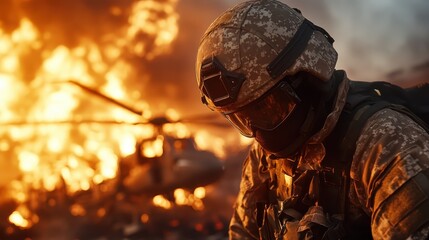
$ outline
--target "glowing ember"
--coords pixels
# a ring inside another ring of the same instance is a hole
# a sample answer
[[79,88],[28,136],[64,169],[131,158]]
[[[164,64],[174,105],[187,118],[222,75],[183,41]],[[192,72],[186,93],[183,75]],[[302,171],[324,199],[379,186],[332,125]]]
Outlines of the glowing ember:
[[141,222],[144,223],[148,223],[150,218],[148,214],[142,214],[140,218]]
[[186,191],[183,189],[177,189],[174,191],[174,195],[176,203],[176,204],[181,205],[187,205],[191,206],[196,210],[202,210],[204,209],[204,205],[201,199],[205,197],[205,189],[203,188],[199,188],[195,190],[198,194],[191,194],[190,192]]
[[22,215],[17,211],[14,211],[9,217],[9,221],[13,223],[17,226],[24,228],[30,227],[29,226],[30,224],[28,220],[24,219]]
[[172,207],[172,203],[167,199],[161,195],[158,195],[154,197],[152,201],[155,206],[161,207],[166,209],[170,209]]
[[21,228],[28,228],[32,226],[34,224],[32,223],[37,223],[38,219],[39,218],[35,215],[34,215],[31,220],[31,215],[29,209],[23,205],[16,210],[9,216],[9,221],[15,225]]
[[195,189],[194,192],[195,197],[199,199],[203,199],[205,197],[206,193],[206,191],[204,187],[199,187]]
[[204,204],[202,200],[205,196],[206,195],[206,191],[204,187],[199,187],[195,189],[193,193],[190,192],[184,189],[179,188],[174,190],[174,202],[172,202],[167,199],[163,196],[162,195],[158,195],[153,198],[153,201],[154,205],[163,208],[167,209],[171,209],[173,206],[175,204],[179,206],[190,206],[195,210],[200,211],[204,209]]
[[78,204],[73,204],[70,209],[71,214],[74,216],[82,216],[86,215],[86,211],[84,207],[82,205]]

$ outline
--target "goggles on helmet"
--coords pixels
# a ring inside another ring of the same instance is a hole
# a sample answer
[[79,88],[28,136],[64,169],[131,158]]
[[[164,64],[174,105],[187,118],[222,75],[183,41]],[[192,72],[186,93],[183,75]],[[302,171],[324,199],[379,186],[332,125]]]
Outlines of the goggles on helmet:
[[270,131],[275,129],[283,123],[291,114],[300,100],[290,85],[286,81],[282,81],[260,98],[257,100],[233,112],[227,113],[223,113],[226,118],[230,121],[233,126],[239,130],[241,134],[247,137],[254,137],[255,129],[266,130]]

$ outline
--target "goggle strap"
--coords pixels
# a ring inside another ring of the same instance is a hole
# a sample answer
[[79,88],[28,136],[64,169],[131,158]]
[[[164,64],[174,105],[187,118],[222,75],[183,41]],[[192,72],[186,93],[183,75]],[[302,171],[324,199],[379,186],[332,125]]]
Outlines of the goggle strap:
[[267,67],[268,72],[272,78],[277,78],[285,71],[293,65],[298,57],[302,54],[311,38],[314,31],[318,31],[322,33],[326,38],[330,44],[333,44],[334,40],[325,29],[312,23],[312,22],[305,18],[304,20],[290,41],[282,51],[278,55]]
[[292,38],[286,46],[271,63],[267,66],[267,70],[270,75],[274,79],[278,77],[286,70],[292,66],[305,49],[312,35],[314,30],[313,25],[309,20],[305,19],[304,20]]

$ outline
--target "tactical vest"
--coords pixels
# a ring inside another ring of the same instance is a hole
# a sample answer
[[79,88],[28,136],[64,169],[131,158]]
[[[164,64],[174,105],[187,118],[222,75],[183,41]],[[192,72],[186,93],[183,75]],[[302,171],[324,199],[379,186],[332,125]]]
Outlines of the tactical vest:
[[[270,180],[267,184],[268,191],[267,202],[257,203],[257,218],[261,239],[372,239],[371,232],[370,218],[361,209],[353,209],[361,212],[353,216],[360,216],[356,218],[350,218],[349,197],[350,167],[356,147],[356,143],[367,120],[375,113],[384,108],[389,108],[402,113],[408,116],[418,123],[429,133],[429,101],[426,96],[429,92],[429,85],[408,89],[403,89],[385,82],[360,82],[352,81],[345,106],[334,130],[325,140],[326,155],[322,163],[323,171],[316,171],[296,172],[295,163],[282,159],[283,162],[267,161],[267,166],[270,170]],[[291,197],[284,201],[279,201],[277,197],[283,194]]]

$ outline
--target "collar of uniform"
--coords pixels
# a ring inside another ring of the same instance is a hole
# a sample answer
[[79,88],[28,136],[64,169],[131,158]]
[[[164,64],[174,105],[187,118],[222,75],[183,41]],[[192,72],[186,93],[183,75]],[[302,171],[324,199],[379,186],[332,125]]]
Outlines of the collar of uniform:
[[339,84],[337,94],[335,99],[334,104],[333,110],[329,113],[321,130],[320,130],[309,139],[309,140],[298,154],[292,158],[281,158],[264,150],[263,150],[270,160],[285,160],[285,165],[290,166],[289,170],[297,168],[304,171],[307,170],[321,170],[321,163],[325,156],[325,148],[322,142],[333,130],[339,118],[346,101],[347,94],[349,89],[350,82],[345,72],[340,70],[333,74],[337,74],[343,78]]
[[338,90],[334,106],[332,112],[328,115],[322,128],[322,129],[315,134],[309,139],[308,143],[311,144],[321,143],[333,130],[339,118],[343,108],[346,102],[347,95],[349,88],[350,82],[345,72],[340,70],[334,73],[344,77],[341,81],[338,86]]

